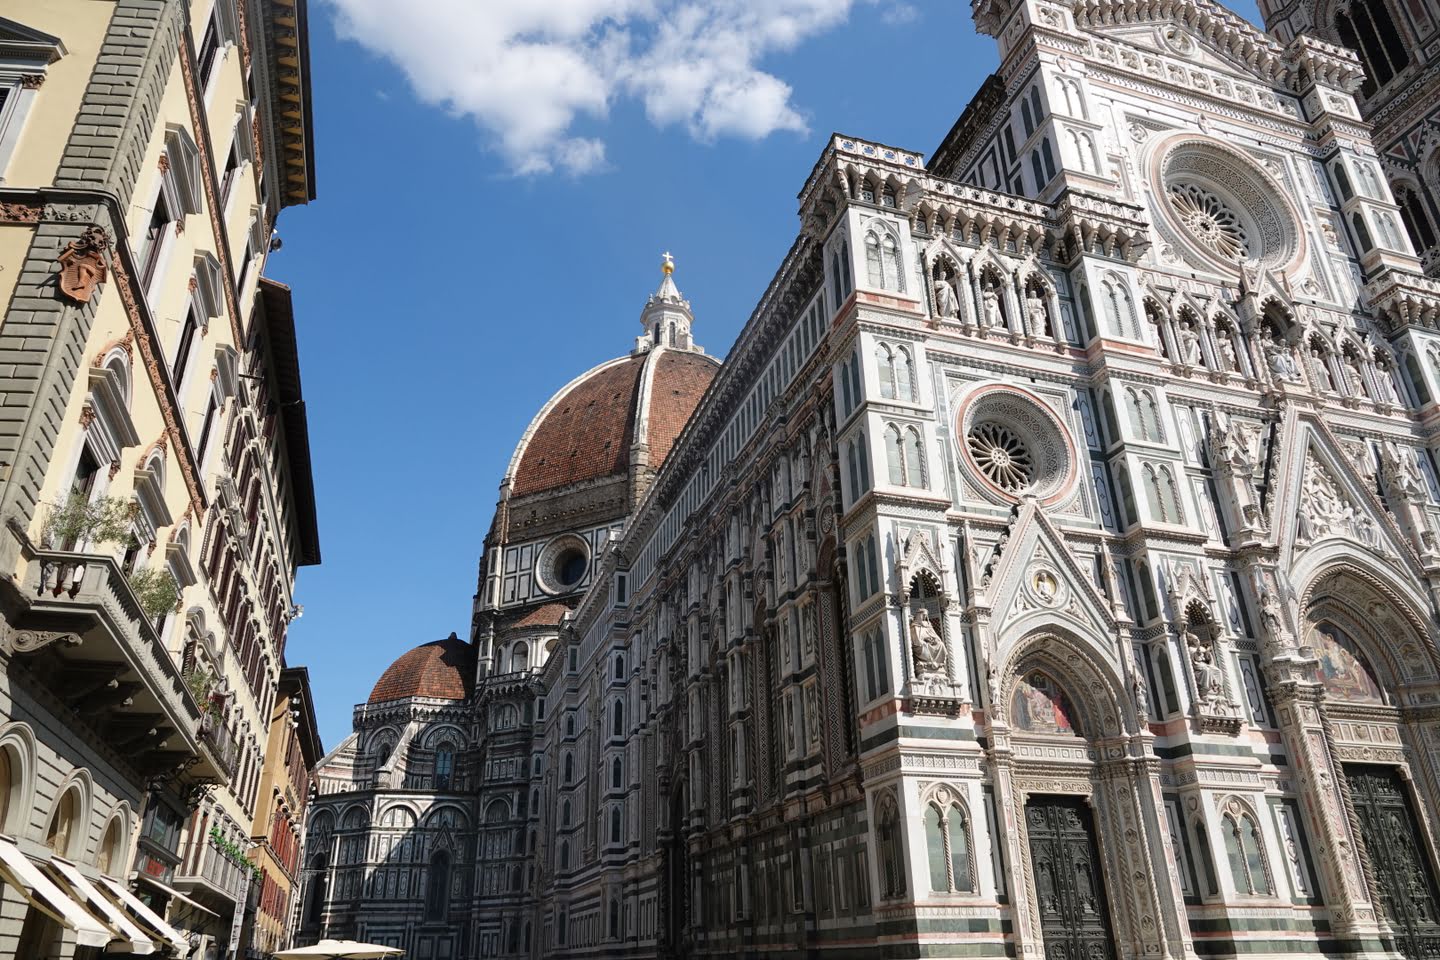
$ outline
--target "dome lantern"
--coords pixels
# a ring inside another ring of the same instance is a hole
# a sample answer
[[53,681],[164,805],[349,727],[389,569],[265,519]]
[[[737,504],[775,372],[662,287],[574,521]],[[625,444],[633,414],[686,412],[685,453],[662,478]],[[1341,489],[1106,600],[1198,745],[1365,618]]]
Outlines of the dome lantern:
[[674,280],[675,260],[668,251],[661,255],[662,280],[658,288],[649,298],[642,312],[641,323],[644,331],[636,340],[635,353],[641,353],[659,345],[669,349],[703,352],[701,348],[694,345],[691,332],[693,320],[689,302],[685,300]]

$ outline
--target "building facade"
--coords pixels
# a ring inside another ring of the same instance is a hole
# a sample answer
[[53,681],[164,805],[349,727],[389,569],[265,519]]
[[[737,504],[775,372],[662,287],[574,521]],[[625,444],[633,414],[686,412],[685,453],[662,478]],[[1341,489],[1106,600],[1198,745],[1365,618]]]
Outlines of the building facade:
[[308,672],[304,667],[282,669],[263,757],[263,763],[252,829],[250,858],[260,871],[255,877],[255,911],[244,933],[239,956],[261,960],[290,945],[298,906],[298,879],[302,855],[304,815],[312,789],[311,773],[322,754]]
[[[1357,55],[1306,32],[1277,40],[1209,0],[1160,5],[976,0],[975,25],[998,43],[1001,62],[931,156],[838,134],[828,141],[799,195],[800,232],[721,367],[684,373],[700,391],[681,426],[659,435],[662,359],[690,355],[692,317],[667,270],[634,355],[581,376],[541,410],[511,459],[481,564],[471,636],[406,652],[356,714],[356,732],[329,760],[311,816],[302,939],[342,935],[395,943],[418,957],[965,957],[1430,956],[1440,944],[1435,821],[1440,784],[1436,402],[1440,395],[1439,301],[1362,115],[1374,96]],[[462,826],[454,840],[423,824],[442,800]],[[467,778],[444,795],[424,785],[453,767]]]
[[232,955],[256,890],[248,851],[284,656],[296,568],[320,559],[290,290],[262,276],[278,212],[314,197],[304,2],[129,0],[100,2],[0,3],[0,346],[6,415],[1,428],[0,671],[0,955],[66,959],[120,951],[212,959]]

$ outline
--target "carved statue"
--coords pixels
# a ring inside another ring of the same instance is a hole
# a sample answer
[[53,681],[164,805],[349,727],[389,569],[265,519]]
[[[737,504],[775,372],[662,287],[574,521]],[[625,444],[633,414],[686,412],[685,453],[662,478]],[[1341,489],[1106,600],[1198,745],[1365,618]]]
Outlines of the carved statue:
[[1382,448],[1382,459],[1388,480],[1402,498],[1409,500],[1422,500],[1426,493],[1426,485],[1413,456],[1392,441],[1387,441]]
[[1314,362],[1314,368],[1319,389],[1325,392],[1334,392],[1334,385],[1325,353],[1320,351],[1315,351],[1312,355]]
[[1356,394],[1360,396],[1369,397],[1370,393],[1359,358],[1352,352],[1347,351],[1344,357],[1344,362],[1349,371]]
[[1395,378],[1393,370],[1390,366],[1377,362],[1377,379],[1380,395],[1379,399],[1383,402],[1398,405],[1400,401],[1396,388]]
[[1032,288],[1027,297],[1027,315],[1032,334],[1042,337],[1051,337],[1048,311],[1044,298],[1038,290]]
[[913,611],[910,626],[912,656],[915,676],[919,680],[947,680],[948,653],[945,643],[931,623],[926,612],[918,608]]
[[1223,699],[1224,692],[1223,677],[1220,667],[1215,663],[1212,644],[1195,633],[1187,626],[1184,632],[1184,639],[1190,653],[1197,690],[1198,699],[1203,702],[1213,703]]
[[1137,664],[1132,681],[1132,690],[1134,698],[1139,726],[1143,729],[1148,723],[1150,709],[1147,689]]
[[1271,639],[1278,640],[1284,633],[1283,619],[1279,600],[1272,591],[1266,589],[1261,596],[1261,617],[1267,633]]
[[1004,327],[1004,321],[1001,312],[999,295],[993,283],[985,286],[982,292],[982,299],[983,309],[981,323],[982,328]]
[[1268,369],[1273,379],[1282,382],[1295,382],[1298,378],[1293,356],[1285,345],[1276,341],[1269,328],[1265,327],[1262,334],[1262,351],[1265,357]]
[[933,287],[936,315],[942,318],[955,318],[958,314],[958,303],[951,281],[941,273],[941,265],[937,262],[934,268],[934,275]]
[[1255,461],[1251,451],[1251,437],[1248,431],[1238,422],[1232,419],[1227,426],[1222,426],[1217,419],[1212,422],[1207,438],[1212,460],[1216,466],[1224,465],[1237,472],[1248,473],[1254,469]]
[[1203,365],[1200,343],[1200,335],[1195,329],[1193,321],[1187,320],[1181,322],[1178,332],[1183,363],[1193,366]]
[[1227,326],[1221,326],[1217,332],[1217,345],[1221,358],[1223,369],[1227,372],[1239,372],[1238,357],[1232,334]]

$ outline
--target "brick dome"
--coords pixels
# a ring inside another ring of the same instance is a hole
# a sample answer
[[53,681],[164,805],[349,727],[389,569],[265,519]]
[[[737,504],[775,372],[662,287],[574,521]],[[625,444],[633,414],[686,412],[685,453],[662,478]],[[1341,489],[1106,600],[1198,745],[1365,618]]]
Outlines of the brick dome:
[[401,655],[382,674],[373,689],[368,702],[373,703],[416,697],[436,699],[464,700],[472,693],[475,666],[473,647],[452,633],[448,638],[420,645]]
[[639,441],[648,444],[648,467],[658,469],[716,373],[720,361],[698,352],[653,348],[645,352],[603,363],[567,384],[542,408],[522,439],[510,466],[510,495],[520,498],[592,481],[627,475],[632,447]]

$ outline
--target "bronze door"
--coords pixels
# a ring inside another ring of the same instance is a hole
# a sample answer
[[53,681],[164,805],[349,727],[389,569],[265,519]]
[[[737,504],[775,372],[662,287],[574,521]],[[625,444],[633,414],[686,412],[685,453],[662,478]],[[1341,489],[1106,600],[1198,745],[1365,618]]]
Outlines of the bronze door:
[[1026,822],[1046,960],[1113,960],[1113,945],[1099,856],[1089,807],[1081,798],[1057,796],[1032,796],[1026,807]]
[[1381,905],[1396,937],[1395,949],[1410,960],[1419,960],[1440,957],[1440,915],[1437,911],[1436,882],[1431,860],[1405,786],[1396,768],[1377,766],[1345,765],[1344,770]]

